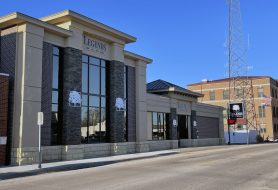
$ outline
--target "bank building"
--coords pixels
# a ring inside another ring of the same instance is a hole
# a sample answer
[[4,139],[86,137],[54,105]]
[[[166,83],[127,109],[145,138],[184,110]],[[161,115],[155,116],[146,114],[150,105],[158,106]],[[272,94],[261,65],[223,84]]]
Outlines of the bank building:
[[147,65],[152,63],[151,59],[125,50],[125,45],[136,42],[136,38],[132,36],[70,10],[66,10],[40,19],[29,16],[18,12],[0,17],[0,137],[0,164],[20,165],[37,163],[39,158],[38,151],[39,134],[37,123],[37,112],[44,112],[44,120],[41,133],[41,140],[43,151],[43,162],[49,162],[80,159],[177,148],[182,147],[201,146],[223,144],[223,120],[221,107],[197,103],[197,99],[203,95],[162,80],[157,80],[146,84],[146,71]]

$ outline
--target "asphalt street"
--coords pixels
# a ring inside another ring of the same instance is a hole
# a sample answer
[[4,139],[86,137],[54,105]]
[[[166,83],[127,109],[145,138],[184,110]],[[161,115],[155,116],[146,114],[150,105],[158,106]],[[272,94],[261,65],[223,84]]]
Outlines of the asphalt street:
[[71,171],[50,173],[33,176],[0,181],[0,190],[83,190],[159,190],[185,190],[189,189],[196,190],[223,190],[227,189],[232,190],[278,190],[278,144],[263,144],[259,145],[248,145],[224,146],[205,148],[183,149],[177,154],[145,159],[122,162],[96,167]]

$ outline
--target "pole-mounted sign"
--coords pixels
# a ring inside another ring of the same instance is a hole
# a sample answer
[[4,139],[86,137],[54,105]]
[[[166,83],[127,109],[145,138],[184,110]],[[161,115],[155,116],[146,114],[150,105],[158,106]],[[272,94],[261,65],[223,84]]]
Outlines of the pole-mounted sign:
[[238,102],[240,103],[230,103],[229,106],[229,119],[243,119],[245,117],[245,113],[244,106],[243,102]]

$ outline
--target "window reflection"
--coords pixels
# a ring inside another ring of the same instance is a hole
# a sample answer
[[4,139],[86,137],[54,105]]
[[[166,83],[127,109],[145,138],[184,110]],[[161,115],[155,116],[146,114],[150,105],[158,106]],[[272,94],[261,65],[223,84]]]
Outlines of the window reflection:
[[89,110],[89,143],[96,142],[100,141],[99,140],[100,134],[99,130],[100,126],[100,115],[99,108],[95,107],[90,107]]
[[81,126],[82,140],[81,138],[82,143],[90,143],[105,142],[106,138],[106,96],[105,98],[106,92],[106,70],[105,65],[106,67],[106,61],[96,58],[84,55],[83,54],[82,62],[83,60],[82,71],[82,122]]
[[168,129],[166,120],[167,114],[165,113],[152,112],[152,139],[155,140],[163,140],[167,139],[168,135],[167,136]]
[[59,48],[54,46],[53,48],[52,57],[53,62],[52,63],[52,88],[51,107],[51,143],[52,145],[56,145],[59,144],[59,136],[58,138],[59,130],[59,119],[58,115],[59,103],[59,68],[60,56],[60,52]]
[[53,70],[52,74],[53,72],[52,83],[52,88],[58,89],[58,82],[59,66],[59,56],[55,56],[54,54],[53,59]]
[[89,77],[89,90],[91,94],[100,94],[100,68],[98,66],[90,65],[89,68],[90,68]]
[[86,107],[82,107],[81,112],[81,143],[83,143],[87,142],[88,138],[87,140],[87,125],[88,119],[87,121],[88,111]]
[[82,63],[82,92],[87,93],[88,91],[88,65],[84,63]]

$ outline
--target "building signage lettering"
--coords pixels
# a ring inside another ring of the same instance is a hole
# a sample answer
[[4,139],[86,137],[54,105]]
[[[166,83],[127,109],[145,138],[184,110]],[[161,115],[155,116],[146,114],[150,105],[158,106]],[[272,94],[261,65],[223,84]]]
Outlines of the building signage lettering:
[[83,42],[85,46],[86,44],[86,48],[89,50],[101,53],[105,53],[107,50],[107,45],[105,43],[98,41],[94,39],[92,39],[84,35],[83,38]]

